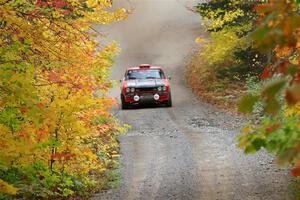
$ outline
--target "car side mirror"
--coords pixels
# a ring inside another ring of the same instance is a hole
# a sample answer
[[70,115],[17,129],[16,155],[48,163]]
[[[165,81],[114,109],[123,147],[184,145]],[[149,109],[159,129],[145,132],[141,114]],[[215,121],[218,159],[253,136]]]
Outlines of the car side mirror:
[[171,78],[172,77],[168,76],[168,79],[171,80]]

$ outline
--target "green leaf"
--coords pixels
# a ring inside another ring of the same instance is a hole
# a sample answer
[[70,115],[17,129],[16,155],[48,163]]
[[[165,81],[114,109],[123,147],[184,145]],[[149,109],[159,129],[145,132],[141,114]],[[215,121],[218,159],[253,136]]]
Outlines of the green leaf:
[[286,80],[284,79],[280,79],[278,80],[272,81],[271,83],[267,84],[267,85],[262,92],[262,95],[268,98],[274,98],[279,92],[281,90],[284,88],[286,84]]
[[292,76],[296,75],[296,74],[298,71],[298,67],[294,65],[294,66],[289,67],[288,70],[288,74],[290,74]]
[[267,28],[263,27],[259,28],[253,33],[253,38],[256,40],[263,40],[264,36],[265,37],[269,30]]
[[253,145],[251,145],[246,147],[244,152],[246,153],[244,154],[252,154],[258,151],[256,149]]
[[259,138],[256,138],[252,143],[252,144],[256,151],[260,150],[260,149],[266,145],[265,141]]
[[272,98],[268,100],[267,99],[267,103],[265,108],[264,109],[265,112],[270,114],[274,115],[278,113],[280,109],[280,103],[274,98]]
[[99,151],[97,152],[97,156],[98,156],[100,160],[105,161],[106,159],[106,157],[104,153]]
[[259,96],[247,95],[248,96],[244,96],[241,100],[239,104],[238,110],[241,112],[246,113],[251,113],[253,110],[254,106],[257,102],[259,100]]
[[74,192],[74,191],[71,190],[67,188],[65,188],[64,187],[63,192],[62,196],[64,197],[67,197],[75,193]]

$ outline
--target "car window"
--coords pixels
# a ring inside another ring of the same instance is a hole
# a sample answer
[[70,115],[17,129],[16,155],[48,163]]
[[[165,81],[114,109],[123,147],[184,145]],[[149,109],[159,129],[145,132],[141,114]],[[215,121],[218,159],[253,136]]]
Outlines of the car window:
[[163,71],[159,69],[146,69],[148,70],[143,69],[141,70],[128,70],[126,75],[126,79],[161,79],[165,78]]

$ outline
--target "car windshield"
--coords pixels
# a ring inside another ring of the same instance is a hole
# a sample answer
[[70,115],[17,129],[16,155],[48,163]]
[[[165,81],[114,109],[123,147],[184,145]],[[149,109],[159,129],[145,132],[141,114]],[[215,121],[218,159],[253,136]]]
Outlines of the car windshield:
[[165,78],[163,71],[159,69],[139,69],[135,70],[128,70],[126,75],[126,79],[161,79]]

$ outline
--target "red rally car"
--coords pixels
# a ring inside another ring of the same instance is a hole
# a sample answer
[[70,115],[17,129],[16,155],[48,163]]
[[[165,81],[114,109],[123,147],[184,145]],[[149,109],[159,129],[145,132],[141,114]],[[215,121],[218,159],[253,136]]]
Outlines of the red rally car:
[[131,67],[126,70],[124,78],[121,81],[121,99],[122,109],[127,109],[130,105],[146,103],[154,102],[155,103],[160,103],[164,104],[168,107],[172,107],[171,91],[170,89],[169,78],[166,77],[161,67],[157,66],[151,66],[148,64],[143,64],[137,67]]

